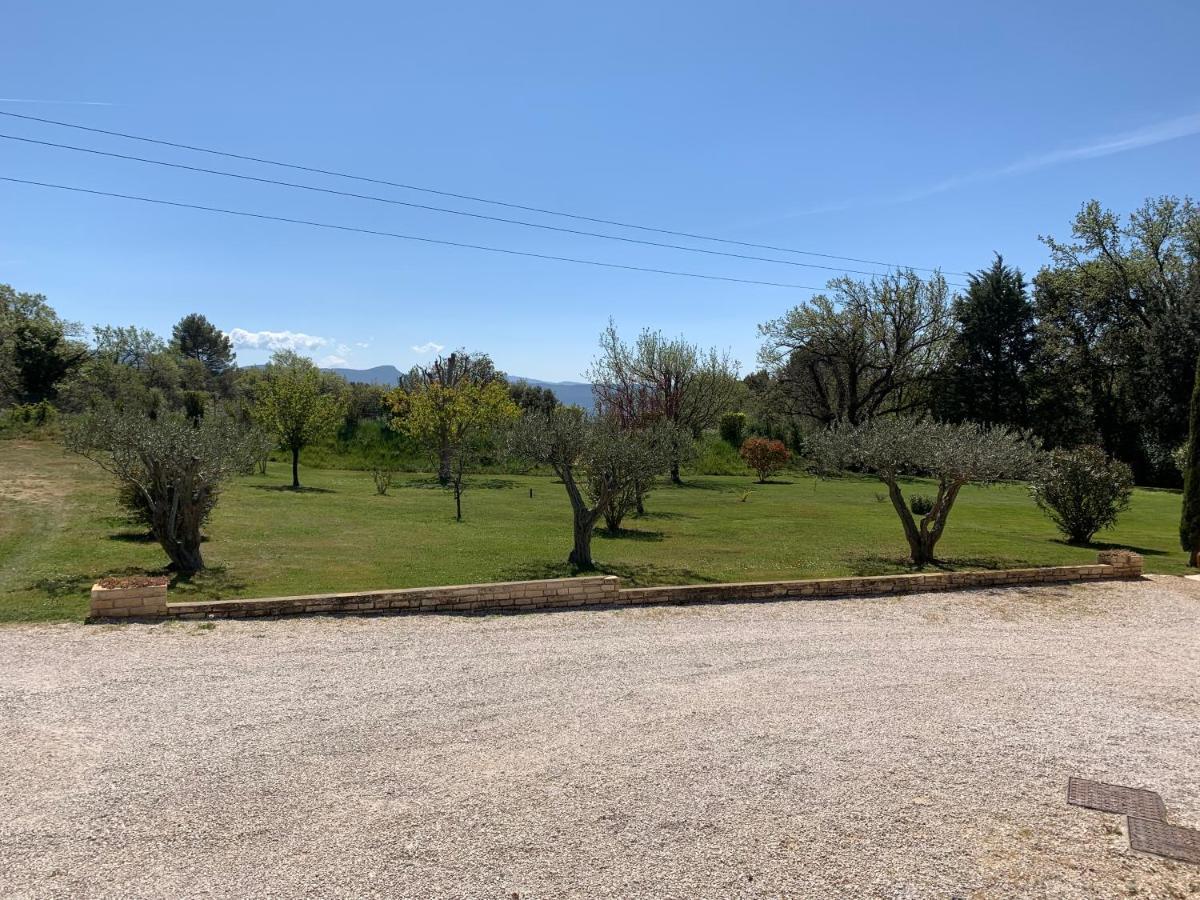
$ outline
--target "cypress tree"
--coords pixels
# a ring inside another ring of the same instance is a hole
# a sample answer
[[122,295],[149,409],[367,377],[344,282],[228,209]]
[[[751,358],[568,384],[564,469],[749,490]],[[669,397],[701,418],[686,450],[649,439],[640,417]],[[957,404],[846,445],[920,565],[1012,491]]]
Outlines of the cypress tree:
[[1185,459],[1183,503],[1180,533],[1182,548],[1189,553],[1189,565],[1193,567],[1200,565],[1200,362],[1196,368],[1196,377],[1191,400],[1189,422],[1189,437]]

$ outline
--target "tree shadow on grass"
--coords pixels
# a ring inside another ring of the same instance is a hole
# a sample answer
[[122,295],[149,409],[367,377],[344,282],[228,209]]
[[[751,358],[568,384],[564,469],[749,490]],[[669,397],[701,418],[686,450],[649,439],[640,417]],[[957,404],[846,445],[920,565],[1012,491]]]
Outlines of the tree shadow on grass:
[[995,570],[1027,566],[1022,561],[1009,557],[986,556],[966,557],[950,557],[935,560],[923,567],[916,567],[908,556],[891,556],[880,554],[864,554],[847,560],[853,577],[866,577],[899,574],[914,574],[922,572],[942,572],[976,570]]
[[622,578],[622,587],[637,587],[658,585],[709,583],[719,583],[720,579],[709,577],[688,568],[662,566],[654,564],[627,564],[598,562],[596,570],[580,571],[563,561],[559,562],[529,562],[510,567],[498,573],[499,579],[509,581],[537,580],[583,576],[614,575]]
[[171,601],[199,600],[220,600],[243,595],[247,585],[245,581],[231,574],[225,566],[210,566],[199,572],[187,575],[177,575],[173,583]]
[[1075,548],[1099,551],[1108,550],[1122,550],[1134,552],[1144,556],[1161,556],[1170,555],[1169,551],[1153,548],[1149,548],[1126,544],[1094,541],[1086,544],[1073,544],[1061,538],[1055,539],[1055,543]]
[[607,540],[625,540],[659,542],[664,541],[665,533],[661,531],[656,531],[622,528],[613,533],[605,528],[596,531],[595,537]]
[[112,533],[107,536],[109,540],[131,543],[141,543],[146,544],[155,543],[155,538],[151,533],[144,531],[130,531],[129,530]]
[[[513,488],[517,487],[517,482],[511,479],[503,478],[483,478],[479,479],[467,478],[464,482],[464,491],[483,489],[488,490],[497,490]],[[438,481],[436,477],[409,479],[392,486],[402,488],[425,489],[439,489],[450,490],[452,486],[448,484],[444,485]]]
[[707,491],[721,493],[740,493],[744,491],[745,487],[731,484],[700,482],[686,480],[679,484],[669,483],[663,485],[663,489],[668,488],[682,490],[688,490]]
[[683,519],[693,519],[698,517],[692,514],[677,512],[646,512],[641,514],[632,516],[633,520],[660,519],[664,520]]
[[289,485],[271,485],[251,484],[245,486],[256,490],[283,493],[308,494],[327,494],[338,493],[333,489],[305,486],[294,488]]

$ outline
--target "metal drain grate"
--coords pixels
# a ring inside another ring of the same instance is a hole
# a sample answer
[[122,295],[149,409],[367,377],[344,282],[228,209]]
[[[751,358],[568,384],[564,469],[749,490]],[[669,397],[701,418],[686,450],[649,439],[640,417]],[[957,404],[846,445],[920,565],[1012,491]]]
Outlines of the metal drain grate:
[[1106,812],[1122,814],[1146,820],[1165,820],[1166,812],[1162,799],[1156,792],[1071,777],[1068,783],[1068,803]]
[[1200,831],[1170,824],[1162,821],[1137,817],[1130,815],[1128,821],[1129,842],[1132,849],[1200,865]]

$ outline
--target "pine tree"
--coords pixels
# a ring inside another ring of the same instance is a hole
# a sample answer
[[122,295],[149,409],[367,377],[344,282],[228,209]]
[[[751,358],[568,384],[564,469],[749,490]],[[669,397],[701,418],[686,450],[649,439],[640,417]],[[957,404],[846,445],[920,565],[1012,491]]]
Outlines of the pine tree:
[[1183,503],[1180,531],[1182,549],[1189,553],[1189,565],[1193,567],[1200,566],[1200,364],[1198,362],[1189,415],[1189,437],[1185,459]]

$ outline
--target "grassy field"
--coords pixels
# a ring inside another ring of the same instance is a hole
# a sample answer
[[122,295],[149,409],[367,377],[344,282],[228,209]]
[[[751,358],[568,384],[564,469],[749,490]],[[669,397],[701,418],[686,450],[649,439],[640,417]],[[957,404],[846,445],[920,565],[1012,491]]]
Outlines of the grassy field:
[[[210,526],[204,552],[211,571],[172,589],[177,597],[212,598],[262,596],[547,577],[568,573],[564,560],[570,545],[569,507],[562,487],[546,476],[484,476],[474,479],[464,497],[464,523],[454,522],[452,497],[423,476],[402,477],[389,496],[377,496],[368,473],[327,469],[302,471],[303,492],[288,491],[286,465],[278,463],[264,476],[242,477],[226,489]],[[683,487],[661,486],[650,496],[646,517],[628,520],[629,530],[614,538],[598,531],[593,553],[602,568],[637,585],[878,574],[905,570],[906,547],[899,524],[878,483],[865,478],[822,482],[795,474],[761,486],[748,476],[693,476]],[[160,571],[166,560],[159,548],[127,525],[115,506],[113,485],[102,471],[47,442],[0,440],[0,621],[81,619],[91,582],[103,575]],[[938,551],[953,569],[1092,562],[1097,549],[1066,546],[1020,485],[963,491]],[[1098,536],[1099,546],[1126,546],[1144,554],[1150,572],[1186,572],[1178,545],[1179,493],[1140,490],[1117,528]]]

